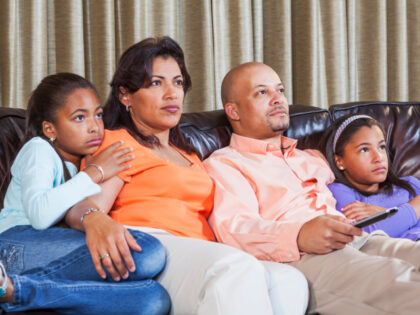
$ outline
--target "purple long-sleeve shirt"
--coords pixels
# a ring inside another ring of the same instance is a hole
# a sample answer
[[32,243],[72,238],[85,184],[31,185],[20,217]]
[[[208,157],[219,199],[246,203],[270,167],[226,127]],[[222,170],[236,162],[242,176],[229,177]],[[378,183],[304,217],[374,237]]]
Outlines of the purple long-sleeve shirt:
[[[408,191],[398,186],[394,186],[392,195],[383,193],[367,196],[362,195],[353,189],[341,183],[333,183],[328,186],[337,201],[336,209],[340,211],[344,206],[357,200],[364,203],[375,205],[385,208],[397,206],[399,210],[395,215],[391,217],[366,227],[362,229],[369,233],[375,230],[384,230],[390,237],[406,238],[416,240],[420,238],[420,222],[415,211],[412,206],[408,203],[413,197]],[[414,177],[410,176],[401,178],[411,184],[417,195],[420,195],[420,180]]]

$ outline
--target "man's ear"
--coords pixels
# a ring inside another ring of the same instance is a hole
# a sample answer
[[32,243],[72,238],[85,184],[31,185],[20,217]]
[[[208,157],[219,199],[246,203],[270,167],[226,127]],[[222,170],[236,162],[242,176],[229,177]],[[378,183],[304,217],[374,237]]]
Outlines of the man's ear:
[[238,114],[237,104],[235,103],[229,102],[225,104],[225,112],[229,119],[233,121],[237,121],[240,120],[239,113]]
[[131,106],[130,101],[130,96],[126,88],[122,87],[119,87],[119,99],[121,103],[127,107],[127,106]]
[[343,161],[341,157],[339,155],[335,154],[334,155],[334,160],[336,165],[338,169],[343,171],[345,168],[344,164],[343,166]]
[[57,137],[57,135],[55,127],[53,123],[47,121],[43,121],[42,124],[43,134],[49,139],[56,139]]

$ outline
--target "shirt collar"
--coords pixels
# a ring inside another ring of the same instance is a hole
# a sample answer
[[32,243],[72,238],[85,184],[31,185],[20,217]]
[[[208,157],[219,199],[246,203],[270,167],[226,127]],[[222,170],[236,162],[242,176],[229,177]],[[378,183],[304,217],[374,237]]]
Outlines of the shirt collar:
[[268,152],[273,151],[280,150],[281,147],[286,148],[284,153],[292,152],[295,148],[297,144],[297,140],[293,139],[283,136],[281,136],[280,141],[277,146],[275,143],[267,143],[266,141],[247,137],[241,136],[232,132],[232,136],[230,142],[230,146],[238,151],[241,151],[254,153],[265,154]]

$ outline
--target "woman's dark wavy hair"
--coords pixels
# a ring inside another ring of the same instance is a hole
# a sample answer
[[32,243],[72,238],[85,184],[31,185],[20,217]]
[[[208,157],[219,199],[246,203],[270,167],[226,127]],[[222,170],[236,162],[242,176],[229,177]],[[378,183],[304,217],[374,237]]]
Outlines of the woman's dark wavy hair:
[[[124,88],[129,93],[134,93],[140,89],[148,87],[151,83],[153,62],[157,57],[172,58],[176,61],[181,71],[183,79],[183,89],[185,94],[191,86],[191,79],[185,64],[183,52],[181,48],[174,40],[169,37],[161,37],[159,38],[148,38],[141,41],[128,48],[121,56],[112,80],[110,84],[111,88],[109,95],[104,108],[104,124],[107,129],[119,129],[124,128],[141,144],[151,148],[159,145],[159,139],[153,135],[145,135],[137,129],[129,113],[119,99],[120,87]],[[169,140],[172,144],[188,153],[193,153],[199,154],[191,145],[187,143],[178,124],[170,130]]]
[[[321,150],[327,159],[336,178],[336,182],[342,183],[364,195],[368,196],[374,194],[364,191],[358,189],[348,181],[343,172],[338,169],[334,159],[333,141],[338,129],[345,120],[354,115],[346,115],[336,120],[325,132],[321,141]],[[382,132],[386,140],[386,134],[381,124],[376,120],[372,118],[359,118],[349,123],[337,140],[335,151],[336,155],[343,156],[345,147],[352,137],[360,128],[377,126]],[[397,177],[392,167],[387,143],[388,165],[388,173],[385,181],[379,184],[379,189],[378,193],[384,192],[390,195],[393,191],[393,185],[398,186],[408,191],[411,195],[415,196],[416,194],[411,185],[407,182]]]
[[98,96],[96,89],[90,81],[76,74],[70,73],[57,73],[46,77],[42,80],[32,93],[27,106],[26,129],[26,133],[25,140],[27,141],[34,137],[38,136],[48,140],[43,132],[42,122],[47,121],[52,123],[56,123],[56,114],[64,105],[69,94],[78,89],[90,89]]

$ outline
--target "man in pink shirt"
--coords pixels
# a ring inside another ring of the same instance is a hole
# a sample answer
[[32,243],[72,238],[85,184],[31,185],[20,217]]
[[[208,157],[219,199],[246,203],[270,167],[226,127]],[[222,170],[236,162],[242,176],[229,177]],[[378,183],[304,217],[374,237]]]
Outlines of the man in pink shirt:
[[288,263],[302,271],[310,283],[311,295],[308,311],[330,314],[383,314],[387,313],[402,314],[417,314],[420,308],[420,243],[399,239],[391,239],[380,231],[369,235],[349,223],[335,208],[335,201],[327,186],[335,179],[328,165],[317,151],[296,149],[296,141],[281,135],[289,126],[288,103],[284,93],[284,88],[280,79],[273,69],[261,63],[246,63],[231,70],[224,79],[222,85],[222,99],[226,113],[234,132],[229,146],[214,152],[204,163],[216,186],[214,211],[208,220],[218,240],[252,254],[259,259]]

